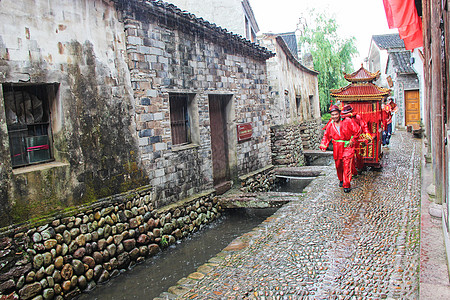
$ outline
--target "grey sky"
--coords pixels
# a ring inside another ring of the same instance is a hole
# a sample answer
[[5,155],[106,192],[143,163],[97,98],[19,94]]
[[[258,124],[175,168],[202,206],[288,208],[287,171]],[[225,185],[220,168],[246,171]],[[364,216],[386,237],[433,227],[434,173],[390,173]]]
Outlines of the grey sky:
[[382,0],[275,0],[249,0],[251,5],[260,29],[260,33],[267,32],[279,33],[284,32],[294,31],[299,18],[303,12],[307,11],[307,8],[314,8],[321,11],[326,11],[332,15],[334,15],[339,26],[339,34],[343,37],[355,36],[357,40],[357,47],[360,55],[353,60],[355,68],[359,67],[363,60],[368,54],[371,36],[379,34],[394,33],[399,31],[389,29],[387,23]]

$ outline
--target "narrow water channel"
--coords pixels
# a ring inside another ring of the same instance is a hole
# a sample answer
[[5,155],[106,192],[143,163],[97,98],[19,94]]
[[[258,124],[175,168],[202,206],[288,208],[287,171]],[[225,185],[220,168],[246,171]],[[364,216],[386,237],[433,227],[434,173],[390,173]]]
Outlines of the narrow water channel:
[[314,179],[307,179],[300,177],[296,177],[298,178],[292,178],[286,179],[280,182],[273,190],[275,192],[282,192],[297,193],[301,193],[305,187],[309,185],[312,181]]
[[179,280],[193,272],[200,266],[216,255],[234,239],[251,230],[275,212],[276,208],[270,209],[232,209],[226,210],[220,219],[197,232],[193,236],[149,259],[128,271],[87,293],[82,294],[78,299],[86,300],[91,299],[153,299],[172,286]]

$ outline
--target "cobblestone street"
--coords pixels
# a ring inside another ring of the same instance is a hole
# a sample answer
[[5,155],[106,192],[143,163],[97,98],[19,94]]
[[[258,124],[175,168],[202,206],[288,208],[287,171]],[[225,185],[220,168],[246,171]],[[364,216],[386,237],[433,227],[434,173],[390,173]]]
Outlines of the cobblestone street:
[[384,169],[380,172],[368,170],[352,181],[352,192],[346,195],[340,187],[332,165],[326,175],[317,178],[309,185],[300,199],[284,206],[254,230],[237,239],[210,261],[181,281],[160,297],[169,298],[180,297],[194,299],[222,299],[226,298],[273,299],[297,299],[304,297],[317,299],[350,298],[396,298],[417,299],[419,294],[420,188],[420,158],[422,151],[420,140],[412,138],[409,133],[399,131],[392,137],[390,149],[385,151],[383,159]]

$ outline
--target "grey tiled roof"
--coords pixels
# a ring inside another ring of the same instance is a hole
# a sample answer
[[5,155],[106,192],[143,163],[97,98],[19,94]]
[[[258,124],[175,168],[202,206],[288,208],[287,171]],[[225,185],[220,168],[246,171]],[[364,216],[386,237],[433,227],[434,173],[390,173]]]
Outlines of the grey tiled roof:
[[393,67],[396,68],[398,73],[415,73],[414,69],[411,67],[410,60],[411,55],[410,51],[401,51],[397,52],[391,52],[389,55],[389,60],[392,60]]
[[290,32],[286,33],[277,34],[279,35],[277,36],[281,36],[285,42],[291,52],[294,57],[298,59],[298,50],[296,37],[294,32]]
[[156,18],[159,23],[167,27],[182,28],[189,28],[193,35],[196,30],[208,38],[227,47],[229,47],[237,51],[241,51],[260,59],[267,59],[276,55],[263,47],[227,30],[213,23],[211,23],[188,12],[183,11],[174,5],[160,0],[113,0],[117,6],[124,14],[131,13],[130,9],[135,9],[141,13],[131,17],[136,19],[136,16],[143,17],[148,14],[152,18]]
[[373,41],[376,43],[379,48],[386,50],[394,49],[395,48],[399,49],[400,48],[405,48],[404,42],[403,41],[400,37],[398,33],[394,34],[376,35],[372,36]]

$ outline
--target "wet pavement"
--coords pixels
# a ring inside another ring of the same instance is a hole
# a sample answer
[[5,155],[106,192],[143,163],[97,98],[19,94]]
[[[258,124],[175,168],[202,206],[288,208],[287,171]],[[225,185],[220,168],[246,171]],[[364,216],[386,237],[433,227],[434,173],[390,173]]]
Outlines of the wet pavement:
[[419,299],[421,169],[422,141],[411,137],[407,132],[397,131],[391,140],[390,149],[384,151],[382,172],[368,170],[353,180],[351,193],[345,194],[339,186],[334,167],[328,169],[325,176],[318,177],[305,189],[306,193],[280,208],[276,213],[250,232],[235,240],[215,257],[159,297],[163,299],[183,298],[194,299],[302,299],[393,299]]

